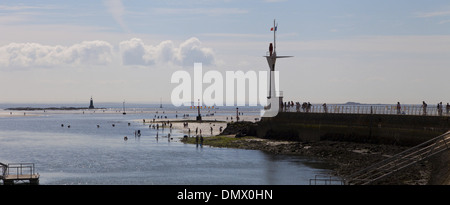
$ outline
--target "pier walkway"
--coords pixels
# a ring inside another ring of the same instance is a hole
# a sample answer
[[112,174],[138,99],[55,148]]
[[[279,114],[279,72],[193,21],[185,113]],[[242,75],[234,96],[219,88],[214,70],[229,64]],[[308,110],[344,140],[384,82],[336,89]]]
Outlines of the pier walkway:
[[422,105],[401,105],[398,109],[396,105],[379,105],[359,104],[355,105],[351,104],[333,104],[323,105],[311,104],[309,107],[305,105],[295,102],[291,102],[291,103],[284,105],[281,112],[291,112],[314,113],[320,113],[343,114],[370,114],[393,115],[400,115],[433,116],[450,116],[450,106],[448,109],[446,105],[442,105],[442,107],[438,107],[437,105],[431,105],[424,108]]
[[0,180],[2,180],[4,185],[13,185],[18,182],[27,183],[34,185],[38,185],[39,183],[39,174],[35,173],[35,168],[34,163],[16,163],[6,164],[0,163],[0,167],[1,171]]
[[355,173],[345,179],[345,184],[352,185],[365,185],[372,184],[377,181],[382,179],[396,172],[406,168],[416,163],[429,158],[437,154],[450,149],[450,131],[437,137],[404,151],[385,160],[375,164],[362,170]]

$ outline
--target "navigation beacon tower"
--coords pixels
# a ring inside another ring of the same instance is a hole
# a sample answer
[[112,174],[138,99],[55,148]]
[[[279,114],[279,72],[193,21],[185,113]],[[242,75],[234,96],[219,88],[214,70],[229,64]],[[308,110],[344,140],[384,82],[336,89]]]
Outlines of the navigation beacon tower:
[[276,61],[277,58],[285,58],[294,57],[292,56],[277,56],[276,49],[276,38],[277,26],[278,26],[275,20],[274,21],[274,26],[270,30],[274,32],[274,36],[273,45],[271,42],[269,45],[269,50],[268,55],[264,56],[267,60],[270,69],[269,88],[268,95],[267,100],[268,98],[267,106],[264,107],[264,111],[262,111],[262,117],[272,117],[276,116],[281,109],[283,98],[283,96],[281,92],[276,92],[275,85],[275,78],[274,74]]
[[89,109],[94,109],[93,100],[93,99],[91,96]]

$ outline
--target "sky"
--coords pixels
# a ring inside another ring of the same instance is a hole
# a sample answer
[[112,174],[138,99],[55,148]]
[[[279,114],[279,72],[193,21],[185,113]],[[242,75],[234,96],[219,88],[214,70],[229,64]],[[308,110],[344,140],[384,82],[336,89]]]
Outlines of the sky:
[[450,2],[446,0],[378,0],[313,0],[168,0],[89,0],[67,1],[1,0],[0,5],[0,103],[88,103],[92,95],[96,102],[121,102],[158,103],[161,99],[167,103],[171,103],[171,93],[178,84],[170,83],[173,72],[183,70],[193,73],[194,62],[202,62],[204,71],[213,70],[221,72],[232,71],[269,71],[265,57],[269,43],[273,41],[273,34],[270,30],[275,18],[277,22],[277,54],[295,57],[277,60],[277,69],[280,73],[280,88],[286,100],[316,103],[343,103],[348,102],[421,104],[423,100],[430,104],[450,102]]

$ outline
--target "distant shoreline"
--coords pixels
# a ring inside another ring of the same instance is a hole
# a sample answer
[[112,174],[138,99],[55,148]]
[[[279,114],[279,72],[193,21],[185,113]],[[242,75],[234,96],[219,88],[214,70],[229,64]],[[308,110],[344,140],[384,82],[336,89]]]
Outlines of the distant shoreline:
[[3,110],[7,110],[22,111],[28,111],[45,110],[90,110],[103,109],[107,109],[105,108],[93,108],[89,109],[88,107],[53,107],[43,108],[25,107],[16,107],[14,108],[7,108]]

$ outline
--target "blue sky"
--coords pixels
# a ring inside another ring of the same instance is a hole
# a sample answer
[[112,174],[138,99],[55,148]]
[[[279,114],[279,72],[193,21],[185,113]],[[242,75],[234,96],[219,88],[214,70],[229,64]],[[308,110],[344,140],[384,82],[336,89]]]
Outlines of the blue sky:
[[448,81],[450,60],[450,2],[437,0],[430,1],[410,0],[382,1],[354,0],[321,0],[317,1],[281,0],[230,0],[214,1],[210,0],[148,1],[133,0],[75,1],[15,1],[5,0],[0,2],[0,102],[87,102],[92,94],[97,101],[110,102],[120,101],[158,102],[161,97],[168,102],[174,85],[170,83],[171,74],[177,70],[183,69],[192,71],[194,61],[202,61],[206,70],[267,70],[267,65],[263,57],[272,38],[271,27],[275,18],[278,23],[278,53],[296,56],[277,62],[280,73],[280,86],[288,100],[317,103],[341,103],[349,101],[368,103],[420,103],[424,100],[433,104],[450,101],[448,95],[450,88]]
[[349,36],[372,35],[441,35],[449,32],[448,25],[450,18],[448,1],[399,0],[393,1],[349,0],[334,1],[330,0],[309,1],[277,0],[270,1],[258,0],[230,1],[190,1],[147,1],[123,0],[117,5],[111,1],[90,1],[82,0],[73,2],[49,1],[2,1],[2,19],[9,17],[22,17],[23,21],[17,23],[39,25],[56,25],[61,24],[104,28],[111,32],[147,33],[182,37],[210,33],[237,33],[246,34],[250,33],[259,34],[267,30],[268,22],[275,18],[279,19],[286,31],[300,35],[304,39],[340,38]]

